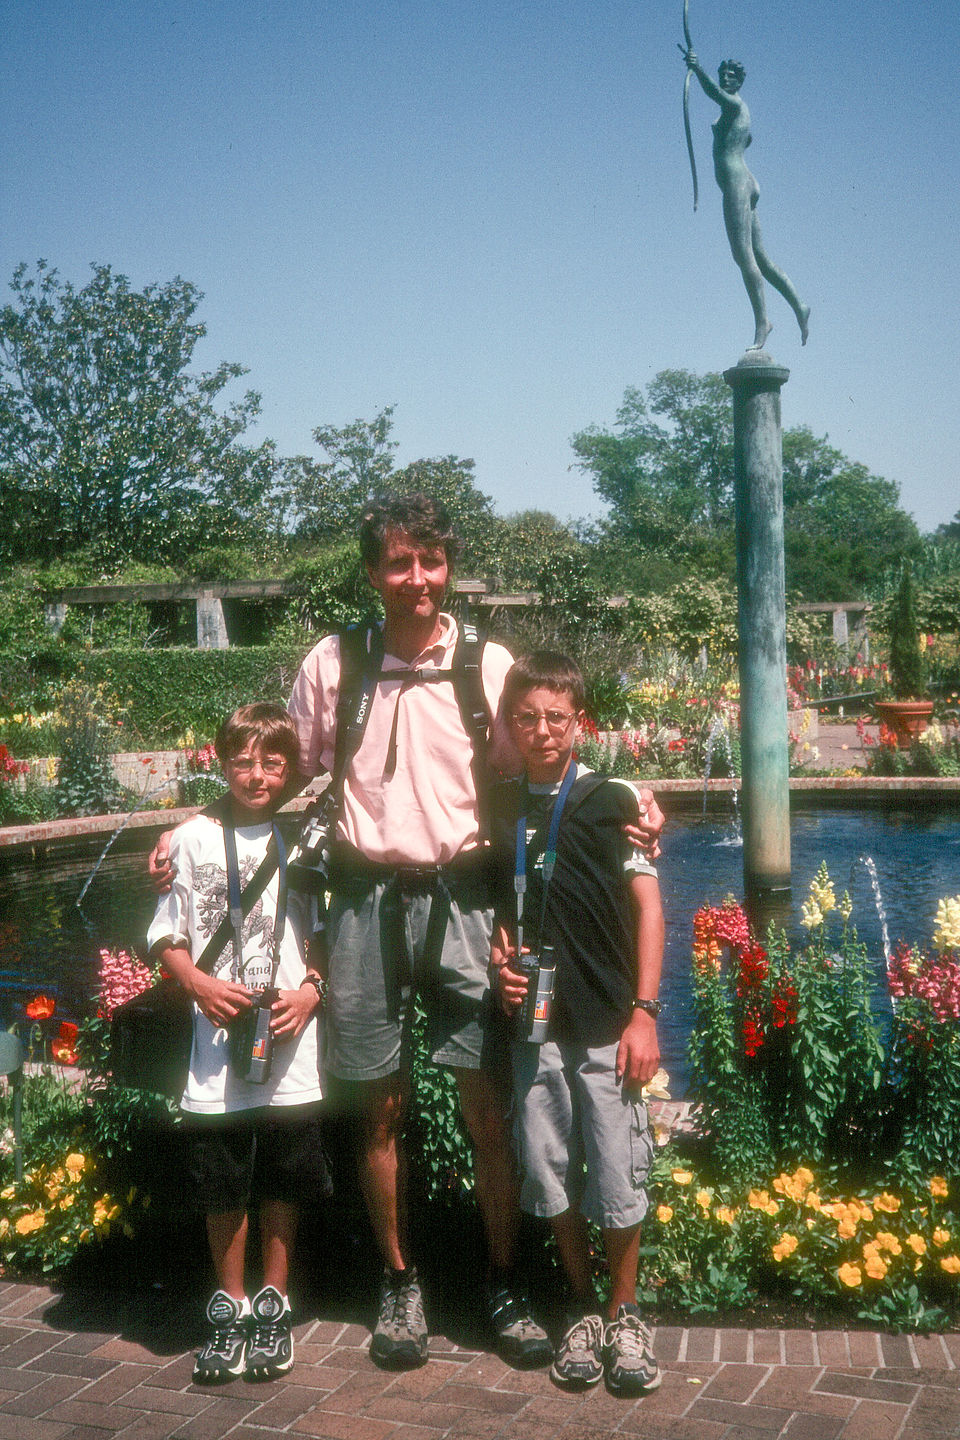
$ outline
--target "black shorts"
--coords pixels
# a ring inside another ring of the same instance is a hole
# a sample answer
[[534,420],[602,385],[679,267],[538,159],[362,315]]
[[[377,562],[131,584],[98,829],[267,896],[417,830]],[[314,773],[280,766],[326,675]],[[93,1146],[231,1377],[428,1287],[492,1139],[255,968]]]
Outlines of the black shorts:
[[198,1204],[205,1215],[247,1209],[255,1202],[276,1200],[303,1206],[324,1199],[331,1193],[330,1174],[323,1147],[319,1103],[256,1108],[224,1115],[184,1115],[184,1126],[189,1139],[189,1168]]

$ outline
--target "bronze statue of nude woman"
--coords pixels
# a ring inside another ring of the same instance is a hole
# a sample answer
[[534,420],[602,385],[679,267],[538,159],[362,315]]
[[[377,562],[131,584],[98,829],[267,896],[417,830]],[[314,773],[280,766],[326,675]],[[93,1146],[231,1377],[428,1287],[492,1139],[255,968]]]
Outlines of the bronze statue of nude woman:
[[763,279],[767,279],[786,299],[797,317],[803,344],[807,341],[810,308],[801,302],[791,281],[766,255],[756,214],[759,187],[745,162],[745,152],[751,141],[749,109],[739,93],[746,72],[736,60],[724,60],[718,70],[719,86],[703,71],[692,48],[686,48],[683,55],[688,69],[698,80],[706,95],[720,106],[720,115],[713,125],[713,156],[715,177],[722,193],[724,222],[734,259],[741,271],[755,318],[755,339],[750,349],[761,349],[772,327],[767,318]]

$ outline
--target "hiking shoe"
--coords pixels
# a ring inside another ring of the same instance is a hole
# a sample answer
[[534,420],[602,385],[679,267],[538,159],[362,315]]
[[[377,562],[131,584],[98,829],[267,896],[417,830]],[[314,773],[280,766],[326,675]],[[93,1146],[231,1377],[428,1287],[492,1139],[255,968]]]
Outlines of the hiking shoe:
[[546,1332],[533,1318],[527,1298],[522,1292],[513,1293],[504,1285],[497,1287],[489,1283],[486,1292],[486,1301],[489,1320],[496,1340],[496,1349],[504,1361],[517,1368],[536,1368],[548,1364],[553,1358],[553,1347]]
[[196,1384],[212,1384],[225,1382],[244,1373],[249,1321],[249,1304],[246,1299],[239,1301],[219,1289],[211,1298],[206,1309],[206,1317],[211,1329],[211,1334],[197,1355],[193,1375]]
[[246,1354],[245,1377],[253,1381],[270,1380],[290,1370],[293,1364],[293,1347],[291,1313],[288,1300],[274,1286],[265,1286],[251,1301],[250,1336]]
[[560,1343],[550,1370],[550,1376],[556,1383],[571,1389],[584,1389],[599,1382],[604,1372],[603,1356],[604,1326],[600,1315],[592,1314],[575,1320],[569,1327]]
[[428,1336],[421,1291],[415,1268],[410,1266],[403,1273],[385,1269],[381,1288],[378,1319],[374,1330],[370,1348],[371,1358],[385,1368],[396,1369],[416,1368],[427,1361]]
[[661,1372],[653,1352],[649,1330],[641,1320],[637,1306],[621,1304],[615,1319],[605,1327],[603,1346],[607,1384],[612,1393],[620,1395],[637,1395],[657,1389],[661,1383]]

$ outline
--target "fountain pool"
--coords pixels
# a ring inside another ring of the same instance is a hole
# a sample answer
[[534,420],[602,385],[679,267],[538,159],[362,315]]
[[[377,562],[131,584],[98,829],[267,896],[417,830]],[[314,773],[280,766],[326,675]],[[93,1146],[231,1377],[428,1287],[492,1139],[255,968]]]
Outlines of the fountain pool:
[[[135,946],[141,943],[154,905],[142,855],[108,855],[84,899],[82,914],[75,903],[94,865],[96,854],[89,858],[7,869],[0,877],[0,1022],[5,1027],[22,1017],[23,1005],[41,991],[56,998],[59,1018],[78,1018],[89,1011],[101,946]],[[821,860],[826,860],[838,894],[848,887],[854,900],[854,921],[871,954],[882,964],[882,935],[869,874],[858,857],[874,858],[891,938],[929,943],[938,898],[960,893],[960,818],[955,811],[943,815],[904,810],[899,812],[863,810],[802,811],[792,816],[793,888],[796,911]],[[727,893],[742,894],[742,848],[728,826],[714,818],[682,814],[669,819],[660,871],[668,927],[660,1040],[675,1097],[682,1095],[688,1076],[685,1054],[690,1022],[689,956],[692,916],[700,904],[720,902]]]

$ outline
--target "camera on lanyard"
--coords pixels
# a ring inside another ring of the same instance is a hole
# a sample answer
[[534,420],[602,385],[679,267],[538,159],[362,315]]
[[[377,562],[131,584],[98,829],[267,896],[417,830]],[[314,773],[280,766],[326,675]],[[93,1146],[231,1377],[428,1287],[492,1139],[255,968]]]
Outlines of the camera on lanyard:
[[279,993],[275,986],[268,986],[254,995],[251,1006],[238,1014],[229,1026],[229,1047],[231,1072],[238,1078],[250,1083],[263,1084],[269,1079],[273,1056],[274,1038],[270,1028],[271,1008]]
[[291,888],[310,895],[320,895],[327,889],[332,845],[336,828],[338,805],[328,791],[306,813],[298,843],[290,858],[288,868],[288,883]]
[[556,971],[556,963],[553,947],[542,944],[538,954],[529,953],[521,954],[511,962],[511,968],[527,978],[527,991],[521,1006],[514,1016],[514,1032],[515,1038],[541,1045],[546,1039],[551,1012]]

